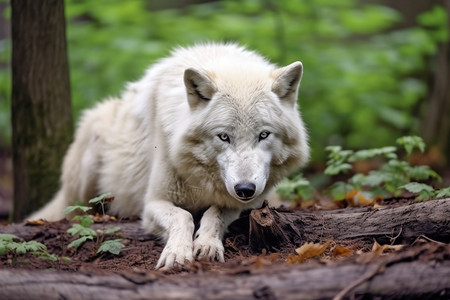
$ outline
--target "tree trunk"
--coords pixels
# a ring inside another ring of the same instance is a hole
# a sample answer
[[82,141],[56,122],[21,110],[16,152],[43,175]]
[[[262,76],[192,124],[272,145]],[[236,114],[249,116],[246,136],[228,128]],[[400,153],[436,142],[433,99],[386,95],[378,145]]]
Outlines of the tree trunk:
[[[449,83],[450,79],[450,42],[446,41],[440,45],[436,58],[436,71],[434,75],[431,91],[427,105],[427,110],[423,118],[422,125],[422,131],[425,141],[429,144],[436,144],[444,157],[450,157],[450,87]],[[447,13],[450,14],[450,0],[445,0],[444,3]],[[448,21],[448,25],[450,26],[450,21]]]
[[12,115],[14,186],[14,197],[13,220],[18,221],[47,202],[57,190],[61,164],[64,155],[72,138],[73,130],[73,123],[70,99],[70,89],[65,30],[64,0],[48,0],[44,1],[28,0],[12,0]]

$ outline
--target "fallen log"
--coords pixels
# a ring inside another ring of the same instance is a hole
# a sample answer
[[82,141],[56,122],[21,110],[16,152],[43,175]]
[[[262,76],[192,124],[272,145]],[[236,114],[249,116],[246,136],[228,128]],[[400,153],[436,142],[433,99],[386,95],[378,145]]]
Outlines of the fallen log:
[[[446,199],[433,200],[394,207],[388,207],[374,210],[370,207],[333,210],[322,210],[310,212],[299,211],[285,212],[264,208],[251,212],[249,217],[244,215],[230,226],[231,233],[248,233],[250,227],[249,223],[253,223],[252,233],[249,240],[260,241],[264,238],[255,237],[257,231],[267,230],[267,226],[263,223],[277,225],[277,229],[268,232],[276,236],[283,235],[281,243],[268,244],[274,241],[274,237],[260,245],[254,245],[254,249],[262,249],[265,245],[267,250],[279,247],[287,242],[298,245],[306,241],[316,241],[330,239],[338,241],[347,240],[357,240],[372,241],[376,239],[380,244],[393,243],[411,243],[422,235],[434,240],[446,243],[450,242],[450,198]],[[26,240],[32,239],[35,234],[41,230],[38,226],[25,226],[21,224],[14,224],[0,227],[0,232],[14,234]],[[120,223],[121,231],[125,237],[130,239],[145,240],[155,238],[145,233],[140,226],[140,221]],[[104,224],[95,224],[93,228],[101,228]],[[256,215],[260,215],[258,219],[254,219]],[[272,215],[277,215],[276,220]],[[274,234],[276,230],[281,231]]]
[[[236,274],[197,274],[165,276],[155,271],[143,274],[129,274],[97,275],[78,273],[68,273],[52,271],[41,271],[35,272],[12,270],[0,270],[0,299],[76,299],[85,300],[102,298],[112,300],[121,299],[331,299],[343,291],[347,296],[392,299],[448,299],[450,295],[450,260],[437,265],[427,262],[413,261],[415,262],[401,262],[393,265],[373,264],[366,265],[354,264],[312,268],[305,268],[294,266],[278,265],[267,269],[263,268]],[[365,276],[368,278],[349,291],[345,289]]]

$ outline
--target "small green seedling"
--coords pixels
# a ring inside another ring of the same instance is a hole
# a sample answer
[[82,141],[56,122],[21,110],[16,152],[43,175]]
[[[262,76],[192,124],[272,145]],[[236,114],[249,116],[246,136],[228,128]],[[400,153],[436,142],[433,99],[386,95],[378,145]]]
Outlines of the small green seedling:
[[[29,253],[40,259],[46,259],[54,262],[58,261],[58,257],[56,255],[52,254],[47,251],[47,247],[43,244],[39,242],[34,241],[22,242],[18,242],[14,240],[20,240],[17,236],[10,234],[0,234],[0,255],[6,255],[10,254],[14,256],[17,256]],[[61,260],[65,261],[70,260],[66,257],[62,257]]]
[[123,247],[125,247],[125,245],[121,243],[122,239],[115,239],[113,240],[108,240],[103,242],[100,246],[97,252],[98,253],[104,252],[107,253],[107,252],[111,253],[115,255],[118,255]]
[[297,175],[290,179],[286,179],[279,183],[277,187],[277,192],[285,199],[291,201],[298,199],[305,201],[312,200],[314,196],[315,191],[310,182],[301,174],[297,174]]
[[[370,200],[387,197],[391,195],[398,196],[405,190],[412,193],[417,194],[417,200],[421,201],[435,198],[450,197],[450,186],[436,191],[432,186],[419,182],[434,179],[440,182],[441,178],[438,174],[427,166],[411,166],[407,160],[415,149],[424,152],[425,148],[425,144],[421,138],[416,136],[405,136],[396,140],[397,144],[404,148],[407,155],[406,160],[399,159],[397,147],[393,146],[355,151],[342,149],[340,146],[330,146],[325,149],[329,152],[328,156],[327,167],[324,171],[325,175],[332,176],[348,173],[353,169],[353,163],[375,158],[384,160],[385,162],[379,169],[370,171],[367,175],[359,173],[353,175],[346,181],[338,181],[331,185],[326,191],[334,200],[338,201],[359,192],[359,195]],[[284,199],[293,200],[298,198],[311,200],[317,193],[307,179],[300,174],[296,176],[282,181],[278,186],[277,191]]]
[[[107,228],[102,230],[94,230],[90,228],[94,221],[92,215],[81,214],[83,215],[78,215],[73,218],[74,221],[79,221],[79,225],[78,223],[73,224],[72,227],[67,230],[67,232],[74,236],[79,236],[79,238],[71,242],[68,246],[70,248],[78,248],[86,242],[93,239],[99,245],[97,253],[105,252],[109,252],[113,254],[118,255],[124,246],[121,242],[121,239],[110,240],[102,241],[106,235],[110,235],[120,230],[120,227],[116,226],[111,228]],[[105,201],[111,201],[112,197],[111,193],[106,193],[89,200],[89,203],[94,205],[101,204],[103,215],[105,211],[104,207]],[[81,205],[68,206],[63,212],[67,214],[79,210],[83,213],[87,213],[92,207]]]
[[[439,191],[435,191],[433,187],[415,181],[422,181],[432,179],[441,180],[440,176],[434,171],[427,166],[412,166],[406,161],[399,159],[397,153],[397,147],[387,147],[356,151],[344,150],[338,146],[327,147],[329,154],[328,166],[324,173],[332,176],[352,170],[351,163],[358,161],[370,159],[374,157],[383,157],[388,161],[381,166],[379,170],[370,171],[367,175],[363,174],[355,174],[346,182],[339,181],[333,184],[328,190],[335,200],[340,200],[351,190],[361,191],[368,188],[370,194],[385,197],[391,194],[397,196],[401,194],[404,189],[410,192],[419,194],[416,200],[427,200],[438,195],[446,195],[445,190],[439,194]],[[416,136],[407,136],[397,139],[397,143],[404,148],[408,156],[413,152],[416,148],[422,152],[425,150],[425,144],[421,138]]]
[[93,205],[97,205],[100,204],[102,209],[102,214],[105,215],[105,210],[104,205],[105,207],[105,202],[109,202],[113,200],[111,199],[114,199],[113,195],[110,193],[106,193],[89,200],[89,203]]

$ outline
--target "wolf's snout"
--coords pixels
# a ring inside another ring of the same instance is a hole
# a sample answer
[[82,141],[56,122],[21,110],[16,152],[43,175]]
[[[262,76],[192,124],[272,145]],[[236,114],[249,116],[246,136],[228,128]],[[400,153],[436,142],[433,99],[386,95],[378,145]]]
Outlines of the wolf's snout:
[[237,195],[241,200],[247,200],[251,199],[254,195],[256,190],[256,188],[255,184],[247,182],[243,183],[238,183],[234,188]]

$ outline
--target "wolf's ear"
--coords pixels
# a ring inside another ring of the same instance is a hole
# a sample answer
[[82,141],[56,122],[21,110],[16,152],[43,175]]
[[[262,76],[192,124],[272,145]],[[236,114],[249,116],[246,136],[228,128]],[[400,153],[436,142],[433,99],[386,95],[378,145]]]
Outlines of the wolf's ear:
[[217,90],[215,85],[208,75],[203,72],[197,70],[193,68],[187,68],[184,73],[184,81],[186,88],[189,105],[194,109],[198,104],[208,102],[212,97]]
[[287,101],[294,105],[297,100],[298,90],[302,74],[303,67],[301,62],[297,61],[285,67],[275,70],[274,75],[276,76],[274,81],[272,85],[272,91],[283,101]]

